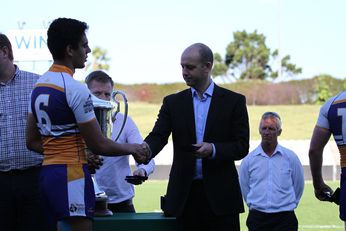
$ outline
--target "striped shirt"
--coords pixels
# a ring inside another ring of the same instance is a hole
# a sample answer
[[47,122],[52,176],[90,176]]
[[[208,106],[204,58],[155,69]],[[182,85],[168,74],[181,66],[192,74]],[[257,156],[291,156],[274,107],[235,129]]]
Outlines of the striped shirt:
[[30,151],[26,148],[25,133],[26,122],[28,113],[28,105],[31,91],[40,75],[20,70],[16,65],[16,72],[12,79],[5,83],[0,83],[0,171],[6,171],[18,169],[25,169],[42,163],[43,156],[37,153]]

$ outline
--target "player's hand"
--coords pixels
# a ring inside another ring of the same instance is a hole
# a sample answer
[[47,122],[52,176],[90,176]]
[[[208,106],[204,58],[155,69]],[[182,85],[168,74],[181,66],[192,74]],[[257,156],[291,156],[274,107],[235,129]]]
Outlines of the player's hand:
[[151,151],[149,146],[147,143],[143,142],[142,144],[133,144],[133,149],[131,152],[135,160],[138,164],[148,163],[151,157]]
[[87,159],[88,169],[91,174],[95,174],[96,173],[96,169],[98,169],[102,166],[103,162],[103,158],[98,155],[91,153],[93,152],[87,151]]
[[316,198],[322,201],[330,201],[330,199],[334,192],[333,191],[329,186],[324,183],[322,183],[319,185],[314,187],[315,189],[314,191]]

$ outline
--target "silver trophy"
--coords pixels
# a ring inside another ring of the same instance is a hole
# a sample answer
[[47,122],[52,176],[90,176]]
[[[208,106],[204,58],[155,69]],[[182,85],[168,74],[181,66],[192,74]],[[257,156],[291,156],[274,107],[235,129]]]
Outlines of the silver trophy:
[[[99,124],[103,135],[108,138],[111,139],[113,123],[115,121],[116,115],[120,110],[120,102],[115,98],[118,94],[122,96],[125,106],[124,118],[123,123],[119,132],[115,137],[114,141],[117,141],[125,125],[127,117],[128,111],[128,105],[126,95],[121,91],[114,91],[112,94],[112,101],[108,101],[100,99],[92,95],[93,106],[96,118]],[[92,177],[95,193],[95,216],[111,216],[114,214],[107,207],[108,198],[105,192],[101,190],[97,183],[95,176],[92,173]]]

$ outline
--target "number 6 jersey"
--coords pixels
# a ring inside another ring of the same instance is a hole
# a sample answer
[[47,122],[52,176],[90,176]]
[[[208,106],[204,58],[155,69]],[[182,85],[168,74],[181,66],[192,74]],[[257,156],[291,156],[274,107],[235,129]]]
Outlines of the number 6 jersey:
[[44,158],[43,165],[58,164],[71,164],[86,163],[86,157],[85,150],[86,146],[84,141],[80,134],[77,124],[88,122],[96,118],[93,110],[93,106],[90,93],[86,86],[79,82],[73,79],[71,70],[64,66],[53,64],[51,68],[41,77],[39,78],[31,95],[31,102],[29,106],[29,113],[33,113],[42,138],[44,153]]

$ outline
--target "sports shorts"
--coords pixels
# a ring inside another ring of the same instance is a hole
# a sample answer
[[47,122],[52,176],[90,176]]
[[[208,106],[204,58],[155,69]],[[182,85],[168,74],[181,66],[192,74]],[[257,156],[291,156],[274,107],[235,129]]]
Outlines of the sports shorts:
[[40,177],[40,187],[43,199],[43,203],[47,218],[50,223],[59,221],[67,217],[76,216],[83,216],[92,219],[93,217],[95,206],[95,194],[92,180],[86,164],[55,164],[51,165],[43,165]]

